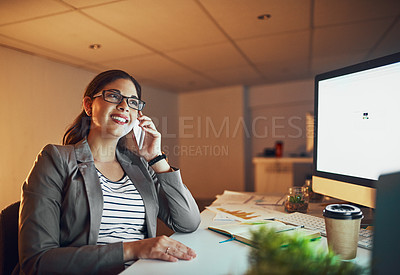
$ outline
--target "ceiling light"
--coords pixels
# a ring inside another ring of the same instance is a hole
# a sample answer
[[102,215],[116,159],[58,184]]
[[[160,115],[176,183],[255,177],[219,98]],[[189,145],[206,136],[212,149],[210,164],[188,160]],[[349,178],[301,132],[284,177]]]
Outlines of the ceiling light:
[[101,48],[101,44],[92,44],[88,46],[90,47],[88,48],[95,50],[100,49]]
[[259,15],[257,18],[260,20],[267,20],[271,18],[271,14],[262,14],[263,15]]

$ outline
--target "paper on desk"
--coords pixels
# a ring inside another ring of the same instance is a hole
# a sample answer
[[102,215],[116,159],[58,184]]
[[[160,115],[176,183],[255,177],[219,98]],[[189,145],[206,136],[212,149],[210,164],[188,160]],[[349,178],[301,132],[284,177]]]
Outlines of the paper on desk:
[[253,198],[254,198],[254,195],[246,193],[225,190],[223,194],[221,195],[217,195],[217,199],[214,201],[212,205],[235,204],[241,204],[246,203]]
[[225,213],[221,212],[216,212],[214,217],[213,220],[214,221],[235,221],[234,217],[228,217]]
[[233,191],[225,190],[222,195],[217,195],[217,199],[212,203],[212,206],[231,204],[235,204],[258,205],[283,205],[284,197],[280,196],[281,195],[275,196],[267,195],[269,196],[254,194],[255,193],[237,192]]
[[[226,204],[222,205],[218,205],[216,206],[212,205],[207,207],[206,208],[215,213],[216,213],[216,217],[213,219],[224,220],[234,220],[243,222],[246,221],[250,221],[268,219],[273,219],[279,212],[263,208],[263,207],[254,206],[243,204]],[[225,219],[223,218],[225,215]]]
[[262,206],[263,205],[283,205],[284,201],[285,201],[286,195],[282,196],[278,195],[280,196],[265,196],[256,200],[255,199],[255,204],[258,205]]

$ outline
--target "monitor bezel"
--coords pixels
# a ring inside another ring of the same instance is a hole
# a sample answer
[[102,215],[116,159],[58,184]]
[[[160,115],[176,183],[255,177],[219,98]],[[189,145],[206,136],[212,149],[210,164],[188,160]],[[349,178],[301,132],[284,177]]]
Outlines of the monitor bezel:
[[314,117],[314,137],[313,160],[313,172],[314,176],[316,176],[333,180],[369,187],[376,188],[377,180],[370,179],[351,176],[333,173],[326,172],[317,170],[318,138],[318,117],[319,81],[325,80],[341,76],[355,73],[400,62],[400,52],[393,54],[389,55],[378,58],[360,63],[334,70],[316,75],[314,83]]

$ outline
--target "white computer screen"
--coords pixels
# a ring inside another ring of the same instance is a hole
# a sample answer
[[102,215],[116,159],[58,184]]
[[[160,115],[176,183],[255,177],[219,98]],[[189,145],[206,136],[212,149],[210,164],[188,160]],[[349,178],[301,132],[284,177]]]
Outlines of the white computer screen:
[[321,80],[317,83],[318,87],[318,99],[317,144],[316,167],[318,171],[375,180],[382,174],[396,171],[400,171],[400,62],[363,71],[327,79]]

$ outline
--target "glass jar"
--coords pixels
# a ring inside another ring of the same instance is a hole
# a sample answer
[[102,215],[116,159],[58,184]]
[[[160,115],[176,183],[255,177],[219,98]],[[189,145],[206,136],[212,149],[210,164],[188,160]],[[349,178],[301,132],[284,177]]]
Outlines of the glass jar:
[[308,191],[306,187],[290,187],[289,190],[289,194],[288,194],[284,205],[285,207],[285,211],[289,213],[295,212],[299,212],[306,213],[308,210],[309,200]]

